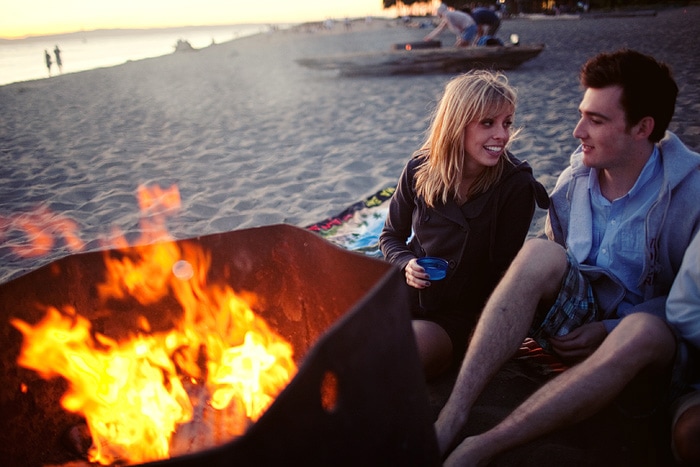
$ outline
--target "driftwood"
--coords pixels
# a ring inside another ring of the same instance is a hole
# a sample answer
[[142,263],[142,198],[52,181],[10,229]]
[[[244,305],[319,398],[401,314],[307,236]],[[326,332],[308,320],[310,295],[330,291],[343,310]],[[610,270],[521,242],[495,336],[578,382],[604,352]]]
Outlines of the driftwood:
[[465,48],[452,47],[414,50],[391,50],[386,52],[358,53],[312,58],[297,59],[297,63],[308,68],[323,70],[337,70],[343,75],[349,76],[366,75],[386,75],[464,72],[476,68],[506,70],[515,68],[540,54],[545,44],[534,45],[469,47]]

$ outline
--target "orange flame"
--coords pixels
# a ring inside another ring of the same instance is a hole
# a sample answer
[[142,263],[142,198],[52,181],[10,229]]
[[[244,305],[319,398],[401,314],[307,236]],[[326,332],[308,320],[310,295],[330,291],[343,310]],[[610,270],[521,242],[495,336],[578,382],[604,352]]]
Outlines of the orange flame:
[[67,410],[83,414],[93,437],[90,459],[105,464],[121,459],[141,462],[168,457],[169,440],[177,425],[190,420],[192,409],[188,397],[175,371],[175,367],[159,337],[142,336],[123,343],[118,343],[98,333],[92,339],[90,321],[78,315],[72,317],[62,315],[54,308],[48,308],[46,317],[33,328],[20,320],[11,321],[24,335],[23,352],[18,361],[20,365],[33,369],[46,379],[61,375],[70,382],[70,388],[60,401]]
[[78,236],[78,223],[62,215],[54,213],[45,206],[41,206],[31,213],[22,213],[3,219],[3,230],[16,229],[22,233],[26,244],[13,246],[13,250],[18,256],[27,257],[36,257],[48,253],[54,246],[57,238],[63,238],[68,249],[75,252],[84,249],[84,243]]
[[[172,439],[178,428],[192,420],[196,398],[187,394],[192,385],[198,385],[197,394],[206,393],[211,407],[218,410],[242,407],[248,420],[256,421],[296,372],[292,347],[251,310],[255,297],[236,294],[229,286],[205,284],[212,257],[193,243],[162,242],[122,250],[119,259],[105,252],[106,278],[97,288],[102,300],[133,298],[146,307],[167,296],[175,297],[183,309],[172,329],[166,332],[150,332],[150,325],[144,316],[131,338],[118,342],[91,329],[90,322],[73,309],[48,308],[45,318],[34,326],[17,319],[10,321],[25,336],[18,364],[37,371],[44,379],[62,375],[71,385],[61,402],[65,409],[84,415],[94,442],[88,454],[91,461],[106,465],[114,463],[141,463],[170,457]],[[179,202],[179,194],[172,190],[165,192],[143,190],[140,196],[142,210]],[[164,234],[147,233],[150,238],[166,238]],[[235,420],[236,431],[246,425]],[[203,355],[207,363],[200,363]]]

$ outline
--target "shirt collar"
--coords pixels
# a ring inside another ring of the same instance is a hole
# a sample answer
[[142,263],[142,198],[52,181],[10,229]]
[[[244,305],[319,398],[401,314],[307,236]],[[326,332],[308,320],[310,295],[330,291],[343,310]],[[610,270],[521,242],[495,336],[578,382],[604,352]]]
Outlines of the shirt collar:
[[[642,190],[646,183],[655,177],[661,169],[661,162],[660,153],[657,145],[655,145],[651,155],[642,170],[638,178],[633,186],[625,196],[632,197],[636,195]],[[599,185],[598,170],[594,168],[591,168],[588,183],[588,187],[591,192],[597,196],[602,196]]]

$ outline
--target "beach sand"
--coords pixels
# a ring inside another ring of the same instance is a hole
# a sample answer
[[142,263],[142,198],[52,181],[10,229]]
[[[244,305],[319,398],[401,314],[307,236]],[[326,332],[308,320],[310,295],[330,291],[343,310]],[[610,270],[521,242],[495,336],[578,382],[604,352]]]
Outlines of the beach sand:
[[[70,253],[115,246],[120,238],[115,229],[136,240],[143,229],[136,194],[140,185],[178,188],[182,202],[180,211],[168,213],[168,229],[176,239],[284,222],[303,227],[326,218],[382,188],[394,185],[406,161],[421,144],[431,111],[451,75],[340,78],[336,72],[310,70],[297,65],[294,59],[357,51],[388,50],[393,43],[420,41],[428,30],[408,28],[395,21],[374,20],[370,25],[359,19],[348,32],[340,22],[333,31],[303,28],[267,33],[191,52],[126,63],[120,66],[0,86],[0,282],[4,282]],[[700,57],[692,45],[700,30],[700,6],[660,10],[655,17],[583,19],[511,19],[503,22],[500,37],[517,33],[523,43],[545,43],[547,48],[535,59],[506,74],[520,92],[516,123],[524,129],[512,149],[517,156],[530,162],[538,179],[550,190],[577,144],[571,133],[577,121],[581,94],[577,74],[582,62],[596,53],[629,46],[670,63],[681,90],[671,128],[692,148],[700,151]],[[449,392],[451,378],[431,389],[431,404],[438,409]],[[18,254],[18,249],[37,243],[47,234],[37,255]],[[545,213],[539,210],[530,233],[541,229]],[[439,39],[450,45],[454,39],[448,32]],[[558,465],[555,456],[549,465]]]
[[[178,213],[169,217],[168,227],[173,237],[182,238],[276,223],[304,226],[320,221],[376,190],[395,184],[406,161],[422,142],[430,113],[450,75],[383,77],[340,77],[336,72],[307,69],[297,64],[294,59],[357,51],[388,50],[393,43],[420,41],[429,30],[405,27],[399,21],[375,20],[370,23],[357,19],[349,31],[339,22],[332,31],[298,28],[261,34],[191,52],[131,62],[124,65],[0,86],[0,283],[76,250],[93,250],[113,245],[115,227],[131,238],[138,236],[140,215],[136,194],[139,185],[178,186],[183,205]],[[525,130],[512,148],[517,156],[530,162],[538,179],[550,190],[577,143],[571,134],[578,117],[577,108],[581,95],[576,75],[582,62],[596,53],[628,46],[656,56],[672,65],[681,91],[672,127],[691,148],[700,149],[700,58],[689,41],[700,32],[700,6],[660,10],[655,17],[588,19],[504,20],[499,36],[518,33],[522,42],[547,44],[540,56],[507,73],[521,97],[515,122]],[[27,258],[17,255],[17,248],[34,243],[41,232],[49,235],[40,254]],[[538,212],[532,233],[541,227],[544,212]],[[439,39],[451,46],[453,35],[446,33]]]

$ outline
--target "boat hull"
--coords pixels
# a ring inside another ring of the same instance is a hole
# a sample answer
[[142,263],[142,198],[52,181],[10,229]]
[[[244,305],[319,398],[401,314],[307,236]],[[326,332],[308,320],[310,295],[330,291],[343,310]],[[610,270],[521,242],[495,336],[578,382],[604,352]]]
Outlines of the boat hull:
[[412,50],[394,50],[377,53],[357,53],[324,57],[298,59],[297,63],[305,67],[320,70],[337,70],[343,75],[349,76],[372,75],[402,75],[436,73],[457,73],[479,68],[506,70],[515,68],[539,55],[545,47],[542,43],[533,45],[499,46],[459,48],[455,47]]

